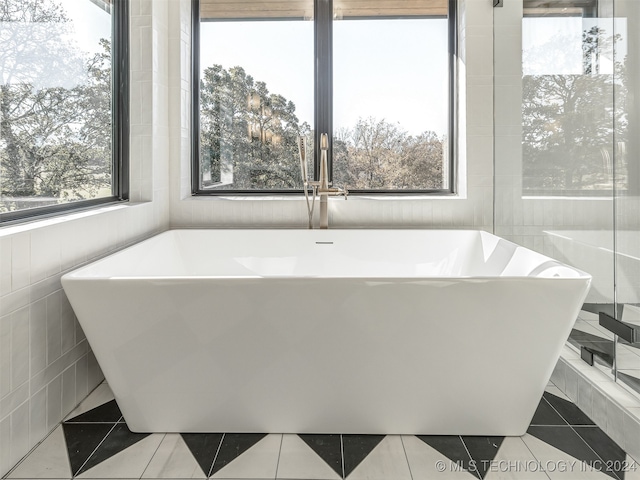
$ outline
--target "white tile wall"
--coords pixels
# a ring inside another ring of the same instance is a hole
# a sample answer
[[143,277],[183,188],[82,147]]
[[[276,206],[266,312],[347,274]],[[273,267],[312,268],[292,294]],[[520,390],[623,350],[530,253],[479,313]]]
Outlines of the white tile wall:
[[51,431],[102,379],[102,374],[60,284],[60,276],[70,270],[148,236],[167,229],[169,224],[168,172],[169,168],[168,95],[167,39],[168,0],[133,0],[131,4],[131,32],[132,36],[131,77],[131,204],[112,206],[55,218],[0,228],[0,477]]

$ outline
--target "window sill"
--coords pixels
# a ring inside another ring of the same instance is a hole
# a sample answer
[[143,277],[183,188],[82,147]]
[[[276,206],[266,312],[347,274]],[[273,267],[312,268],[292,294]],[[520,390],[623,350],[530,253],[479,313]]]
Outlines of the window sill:
[[613,196],[521,196],[522,200],[527,201],[554,200],[555,201],[561,200],[582,201],[611,201],[613,198]]
[[52,227],[70,222],[125,209],[134,208],[137,206],[146,204],[149,202],[131,202],[123,201],[121,202],[113,203],[76,210],[43,217],[38,217],[28,220],[21,221],[20,223],[14,223],[0,226],[0,237],[9,236],[42,228]]
[[[388,200],[397,201],[434,200],[438,201],[447,200],[465,200],[466,196],[460,194],[440,195],[414,194],[397,195],[389,194],[382,194],[378,195],[372,194],[366,194],[362,195],[348,195],[348,201],[390,201]],[[264,201],[305,201],[304,195],[266,195],[262,196],[254,195],[196,195],[183,198],[183,200],[190,201]],[[344,200],[344,197],[329,197],[333,199]]]

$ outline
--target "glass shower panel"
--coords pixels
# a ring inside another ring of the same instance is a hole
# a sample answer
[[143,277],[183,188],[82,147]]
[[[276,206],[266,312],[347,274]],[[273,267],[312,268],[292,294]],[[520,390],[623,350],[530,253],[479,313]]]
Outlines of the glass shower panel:
[[614,335],[599,325],[598,315],[602,310],[614,316],[614,189],[624,187],[615,183],[614,147],[615,105],[613,94],[616,68],[614,55],[613,0],[514,0],[494,9],[495,137],[495,230],[498,235],[588,272],[593,276],[592,286],[569,339],[570,344],[593,355],[596,366],[608,372],[614,367]]
[[[631,93],[640,91],[640,2],[636,0],[616,0],[614,7],[614,57],[616,68],[616,78],[614,84],[616,133],[615,144],[616,212],[616,301],[617,307],[616,318],[623,322],[627,332],[638,337],[640,328],[640,137],[639,133],[640,109],[638,96]],[[624,334],[617,338],[616,359],[618,380],[633,389],[640,392],[640,344]]]

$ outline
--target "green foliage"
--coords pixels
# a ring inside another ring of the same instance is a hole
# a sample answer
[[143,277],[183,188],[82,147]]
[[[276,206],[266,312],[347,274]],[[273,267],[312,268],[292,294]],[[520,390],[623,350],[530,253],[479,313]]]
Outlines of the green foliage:
[[[201,184],[206,187],[241,190],[266,189],[302,189],[299,166],[297,140],[299,134],[311,138],[311,128],[306,122],[301,124],[295,113],[295,105],[281,95],[270,93],[265,83],[256,81],[241,67],[226,69],[219,65],[214,65],[204,70],[200,92],[200,150]],[[333,153],[334,183],[345,185],[352,189],[443,189],[444,141],[431,131],[413,137],[400,128],[385,121],[369,118],[359,120],[353,129],[342,130],[334,136]]]
[[337,183],[346,184],[352,189],[443,189],[443,164],[449,160],[444,157],[444,139],[440,138],[433,132],[425,132],[417,136],[411,136],[399,126],[373,118],[364,119],[360,118],[352,129],[346,129],[339,132],[334,141],[334,174]]
[[305,123],[300,124],[295,112],[295,105],[280,95],[270,93],[264,82],[257,82],[239,66],[226,70],[218,64],[204,70],[200,91],[200,129],[201,167],[203,186],[218,184],[225,189],[302,189],[299,165],[297,141],[298,135],[310,135],[310,127]]

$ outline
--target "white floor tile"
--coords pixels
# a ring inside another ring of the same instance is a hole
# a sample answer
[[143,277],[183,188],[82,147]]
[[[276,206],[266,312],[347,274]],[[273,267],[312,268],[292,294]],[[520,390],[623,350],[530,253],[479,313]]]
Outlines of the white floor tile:
[[624,476],[625,480],[640,480],[640,463],[631,457],[632,456],[627,455],[626,460],[627,464],[625,466],[625,472]]
[[545,391],[554,395],[560,398],[570,401],[570,400],[561,390],[554,386],[550,387],[549,386],[545,388]]
[[277,474],[277,479],[299,479],[330,480],[342,478],[301,439],[296,434],[285,434],[283,437],[278,465]]
[[583,332],[602,338],[602,340],[613,340],[613,334],[596,323],[578,319],[575,324],[574,328]]
[[459,466],[442,454],[425,443],[417,437],[410,435],[402,436],[402,440],[408,461],[413,480],[465,480],[478,479],[475,475],[466,471],[460,471]]
[[581,461],[550,445],[527,433],[521,438],[535,457],[542,469],[544,469],[551,480],[559,479],[562,480],[594,480],[598,479],[603,480],[612,479],[608,475],[594,470],[587,466],[584,467]]
[[238,457],[213,475],[211,478],[220,479],[260,479],[275,478],[282,437],[280,434],[269,434]]
[[493,461],[488,466],[485,480],[543,480],[548,479],[547,475],[538,468],[536,459],[520,437],[505,437]]
[[190,451],[180,434],[167,434],[162,441],[159,447],[141,478],[183,479],[200,478],[206,478],[206,474],[202,470],[198,463]]
[[91,392],[65,419],[66,420],[73,418],[92,409],[97,407],[114,399],[113,393],[107,383],[101,383],[98,387]]
[[61,424],[27,457],[23,460],[7,478],[34,479],[66,479],[71,478],[71,470],[64,435]]
[[82,473],[76,478],[89,479],[117,479],[140,478],[157,450],[165,434],[152,434],[124,450]]
[[591,322],[596,322],[600,319],[598,314],[581,310],[578,316],[580,319]]
[[640,326],[640,307],[632,305],[626,304],[623,310],[621,321],[628,323],[632,323]]
[[387,435],[353,471],[348,477],[349,480],[411,480],[411,474],[401,438],[399,435]]

